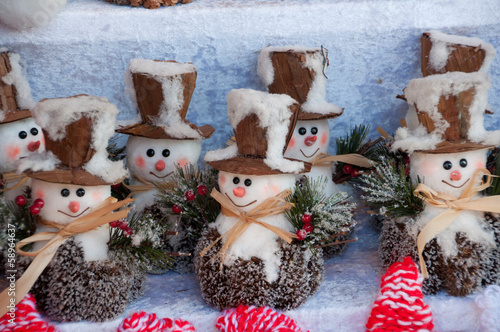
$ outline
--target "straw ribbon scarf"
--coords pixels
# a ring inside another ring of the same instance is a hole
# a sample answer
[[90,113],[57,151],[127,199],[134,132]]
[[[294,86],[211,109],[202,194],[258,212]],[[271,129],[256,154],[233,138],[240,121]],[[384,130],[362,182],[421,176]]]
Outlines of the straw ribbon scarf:
[[[4,189],[0,190],[0,193],[8,191],[13,190],[21,186],[25,183],[30,179],[25,173],[17,173],[11,172],[9,173],[3,173],[1,174],[1,178],[4,182]],[[18,181],[16,184],[11,187],[6,187],[7,183],[15,182]]]
[[227,236],[226,240],[220,251],[211,259],[212,261],[219,257],[221,260],[220,269],[222,266],[226,253],[240,236],[244,233],[249,226],[254,223],[259,225],[273,232],[288,243],[292,243],[292,238],[296,238],[296,235],[280,228],[258,220],[260,218],[280,214],[294,206],[293,204],[284,200],[292,193],[291,190],[285,190],[276,196],[268,198],[249,212],[240,211],[227,197],[214,188],[210,195],[221,204],[221,211],[223,215],[231,217],[237,218],[238,222],[230,229],[213,242],[200,253],[202,257],[216,244],[223,238]]
[[133,177],[134,179],[143,184],[133,185],[127,185],[123,183],[126,188],[131,191],[130,192],[129,197],[134,194],[150,191],[151,190],[160,188],[161,189],[168,190],[174,187],[174,183],[172,182],[152,182],[145,179],[139,176],[134,174]]
[[[113,211],[126,205],[132,202],[134,199],[128,199],[117,202],[115,198],[109,197],[89,214],[76,219],[68,225],[58,225],[59,230],[52,232],[42,232],[29,237],[19,242],[16,246],[17,252],[21,255],[30,257],[34,257],[34,259],[20,279],[16,281],[15,294],[15,304],[19,303],[30,290],[34,283],[50,262],[60,246],[66,242],[72,236],[90,231],[100,226],[119,219],[125,218],[129,212],[130,208],[120,210],[113,213]],[[4,315],[8,310],[7,306],[12,303],[8,288],[0,294],[0,317]],[[35,252],[25,252],[20,249],[29,243],[48,241],[43,248]],[[56,224],[49,223],[51,227]]]
[[333,156],[326,153],[319,153],[311,162],[313,166],[325,167],[330,166],[335,162],[341,162],[365,168],[370,168],[377,164],[376,162],[369,159],[359,154],[349,154],[337,155]]
[[[433,206],[446,209],[426,224],[420,232],[417,238],[417,247],[422,275],[427,278],[428,274],[422,254],[425,246],[429,242],[441,232],[451,225],[456,218],[463,210],[467,210],[500,213],[500,196],[494,196],[475,198],[479,192],[489,187],[492,181],[492,176],[487,169],[477,169],[473,175],[470,182],[465,189],[460,197],[458,198],[445,194],[436,192],[422,183],[418,185],[414,192],[418,196],[424,200],[424,202]],[[486,181],[481,180],[486,175]]]

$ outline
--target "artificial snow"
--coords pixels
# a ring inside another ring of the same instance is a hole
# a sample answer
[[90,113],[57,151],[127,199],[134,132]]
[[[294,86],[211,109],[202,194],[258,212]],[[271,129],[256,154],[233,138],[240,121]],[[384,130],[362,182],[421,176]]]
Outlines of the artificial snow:
[[475,298],[475,303],[478,309],[481,311],[480,316],[480,324],[479,332],[498,332],[500,325],[500,286],[496,285],[490,285],[480,294]]
[[[11,70],[9,73],[2,77],[2,81],[6,84],[10,85],[14,85],[16,89],[16,100],[20,109],[29,109],[34,108],[35,102],[32,97],[31,92],[31,88],[29,84],[24,75],[21,65],[21,58],[19,54],[9,52],[8,55],[10,60]],[[1,112],[5,112],[7,110],[0,110],[0,118],[4,116]],[[1,13],[1,7],[0,10]]]
[[13,29],[18,30],[27,30],[31,28],[39,27],[48,25],[54,16],[55,16],[63,9],[67,2],[67,0],[2,0],[0,3],[0,22]]
[[496,54],[495,48],[490,44],[478,38],[445,34],[439,31],[433,30],[429,31],[432,44],[429,56],[429,65],[437,71],[441,70],[446,64],[449,56],[453,49],[452,45],[457,44],[466,46],[479,47],[485,50],[485,59],[479,71],[483,72],[487,72]]

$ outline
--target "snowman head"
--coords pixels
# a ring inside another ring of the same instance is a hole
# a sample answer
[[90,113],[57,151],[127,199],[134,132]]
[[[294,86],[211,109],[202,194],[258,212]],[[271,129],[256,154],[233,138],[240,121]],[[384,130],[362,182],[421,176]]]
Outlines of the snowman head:
[[323,120],[303,121],[299,120],[296,125],[292,137],[289,142],[284,155],[290,158],[306,161],[310,161],[321,153],[326,153],[328,149],[330,134],[328,120]]
[[411,177],[415,180],[419,177],[421,181],[432,189],[438,192],[454,196],[459,197],[470,182],[474,180],[473,175],[476,170],[481,168],[485,168],[487,157],[488,149],[480,149],[471,151],[452,153],[435,154],[420,152],[416,152],[411,155],[410,160]]
[[139,176],[149,181],[156,182],[166,179],[175,171],[178,165],[182,167],[188,164],[197,164],[201,151],[201,140],[154,139],[136,136],[130,136],[126,144],[127,164],[130,172]]
[[27,118],[25,119],[0,125],[0,171],[11,171],[15,169],[15,162],[20,159],[26,157],[32,153],[36,153],[44,151],[45,142],[40,126],[36,125],[33,118]]
[[229,198],[233,204],[241,210],[247,212],[253,209],[268,198],[276,196],[285,190],[293,187],[295,183],[295,178],[293,174],[254,175],[250,175],[238,174],[221,171],[219,173],[219,186],[222,194]]
[[62,225],[66,225],[72,222],[79,217],[86,215],[105,200],[111,193],[111,185],[87,186],[48,182],[36,179],[32,180],[32,194],[33,200],[40,199],[44,200],[44,205],[40,211],[40,217],[48,221],[54,222]]

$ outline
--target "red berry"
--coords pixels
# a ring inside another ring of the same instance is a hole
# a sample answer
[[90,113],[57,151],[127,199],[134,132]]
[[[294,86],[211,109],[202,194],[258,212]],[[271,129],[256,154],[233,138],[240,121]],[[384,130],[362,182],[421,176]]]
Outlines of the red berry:
[[302,215],[301,219],[303,223],[311,223],[313,218],[311,214],[306,212]]
[[353,170],[353,169],[352,165],[348,164],[344,164],[343,169],[342,168],[343,173],[347,174],[351,174]]
[[194,194],[193,190],[189,190],[184,194],[186,195],[184,195],[187,201],[193,201],[195,198],[195,192]]
[[313,225],[309,223],[308,224],[304,224],[303,226],[303,230],[307,232],[305,233],[311,233],[313,230]]
[[299,229],[301,230],[297,230],[296,233],[297,236],[299,241],[301,241],[305,239],[307,235],[307,232],[303,229]]
[[36,199],[33,203],[33,205],[38,206],[40,209],[44,207],[44,203],[43,199],[40,198]]
[[26,199],[23,195],[20,195],[15,198],[15,204],[20,207],[25,205],[27,200]]
[[29,209],[31,214],[33,215],[37,215],[39,214],[41,210],[40,207],[39,207],[35,205],[31,205]]
[[113,221],[109,223],[110,227],[115,228],[119,226],[120,220],[116,220],[114,221]]
[[121,230],[125,231],[128,227],[128,223],[125,221],[121,220],[120,222],[119,220],[118,226]]
[[356,178],[360,176],[361,174],[360,170],[356,168],[353,168],[352,173],[351,171],[351,176],[354,178]]
[[204,185],[200,185],[197,187],[197,191],[199,195],[204,196],[208,193],[208,188]]
[[178,205],[173,205],[172,208],[173,213],[178,214],[180,214],[182,211],[181,207]]
[[126,237],[130,237],[133,233],[133,229],[131,227],[127,227],[127,228],[123,230],[123,232]]
[[405,155],[404,158],[404,163],[407,165],[411,164],[410,163],[410,157],[407,155]]
[[121,185],[121,183],[117,183],[110,186],[114,189],[119,189]]

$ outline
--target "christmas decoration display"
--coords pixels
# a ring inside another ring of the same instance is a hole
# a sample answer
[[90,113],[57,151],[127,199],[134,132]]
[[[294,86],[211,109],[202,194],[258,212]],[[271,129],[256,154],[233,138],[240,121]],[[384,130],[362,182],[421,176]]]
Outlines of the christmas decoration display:
[[213,190],[211,194],[221,205],[222,209],[216,220],[203,234],[196,249],[195,266],[204,299],[219,309],[229,308],[244,304],[261,306],[265,305],[281,309],[289,309],[297,307],[316,291],[323,273],[322,249],[313,252],[306,246],[297,241],[292,243],[294,228],[283,213],[292,207],[286,200],[296,180],[294,174],[310,171],[310,164],[285,158],[283,152],[292,134],[299,105],[288,95],[271,94],[247,89],[231,90],[227,97],[229,120],[235,131],[235,143],[226,148],[208,152],[204,160],[219,172],[219,191]]
[[161,7],[162,6],[174,6],[177,4],[185,4],[193,2],[193,0],[105,0],[105,1],[114,3],[118,5],[130,5],[136,7],[144,6],[145,8],[150,9],[156,9]]
[[37,312],[35,299],[30,293],[18,303],[12,311],[7,312],[4,316],[0,318],[0,329],[4,332],[35,331],[38,332],[56,332],[55,327],[51,325],[43,319],[39,312]]
[[242,331],[249,332],[302,332],[293,319],[268,307],[259,307],[242,305],[235,308],[225,310],[217,320],[216,328],[222,332]]
[[339,190],[332,179],[332,164],[337,161],[346,162],[349,167],[354,164],[367,168],[371,168],[373,163],[359,155],[339,156],[332,157],[327,154],[330,140],[330,130],[328,120],[341,116],[344,110],[333,104],[326,102],[325,98],[326,90],[326,76],[325,72],[329,62],[326,48],[311,48],[292,46],[294,47],[268,47],[261,50],[258,63],[258,73],[268,88],[270,93],[279,93],[288,94],[300,104],[300,109],[296,126],[293,135],[288,144],[285,156],[313,163],[311,171],[305,175],[311,179],[316,180],[322,177],[327,179],[325,190],[327,196]]
[[0,50],[0,138],[0,171],[2,175],[4,194],[6,202],[14,201],[18,196],[23,195],[29,184],[25,175],[15,173],[18,160],[27,156],[33,153],[44,151],[44,141],[43,134],[40,127],[33,120],[30,109],[34,106],[34,102],[31,96],[31,90],[29,84],[23,75],[20,63],[20,56],[5,50]]
[[481,310],[479,326],[479,331],[489,332],[493,332],[498,331],[500,324],[500,286],[496,285],[488,285],[482,293],[477,295],[475,299],[475,303],[477,308]]
[[[141,287],[142,275],[136,272],[136,268],[109,258],[107,245],[110,234],[107,223],[126,218],[129,209],[116,210],[129,203],[130,199],[118,202],[110,196],[112,184],[122,181],[126,174],[122,163],[109,160],[106,148],[109,139],[113,134],[115,120],[118,110],[104,98],[81,95],[67,98],[44,99],[33,108],[33,116],[41,126],[46,140],[46,151],[20,160],[18,171],[26,171],[32,179],[32,204],[29,211],[35,215],[38,225],[36,234],[19,242],[16,247],[18,254],[34,258],[16,283],[16,298],[11,299],[5,290],[0,297],[1,308],[5,308],[13,300],[19,300],[29,291],[37,299],[37,308],[50,319],[56,321],[102,321],[110,319],[123,312],[129,301],[136,296]],[[31,244],[30,252],[24,247]],[[19,271],[24,268],[20,262]]]
[[[402,127],[397,130],[392,146],[393,151],[401,151],[409,155],[409,180],[404,167],[397,169],[389,161],[386,168],[377,168],[378,174],[365,177],[365,200],[379,209],[379,214],[386,214],[382,228],[379,251],[383,265],[387,266],[407,255],[418,261],[425,279],[423,287],[425,293],[435,293],[441,289],[447,290],[451,295],[462,296],[470,293],[479,287],[498,282],[499,274],[500,225],[495,213],[500,212],[498,196],[481,197],[479,193],[489,187],[492,181],[489,171],[485,168],[489,150],[500,143],[500,131],[488,132],[483,125],[484,114],[488,106],[487,94],[491,84],[485,72],[470,70],[463,72],[462,68],[469,66],[470,57],[462,57],[455,50],[462,45],[452,43],[456,38],[447,38],[442,34],[437,34],[438,43],[433,39],[434,33],[423,35],[424,45],[429,37],[440,53],[446,50],[450,65],[442,64],[440,68],[446,68],[454,71],[443,74],[433,74],[411,81],[404,91],[404,99],[409,103],[409,110]],[[432,58],[433,51],[423,46],[422,58]],[[436,68],[435,60],[431,60],[426,68]],[[467,46],[469,39],[458,38]],[[475,67],[483,70],[484,64]],[[383,180],[375,179],[379,174]],[[479,42],[472,40],[473,46]]]
[[117,330],[119,332],[154,332],[158,331],[165,332],[182,332],[195,331],[195,329],[189,322],[179,319],[174,320],[167,318],[159,319],[155,313],[149,314],[143,311],[139,311],[128,315],[120,325]]
[[53,18],[61,12],[68,0],[4,0],[0,2],[0,22],[13,29],[18,30],[27,30],[29,29],[48,25]]
[[377,299],[372,310],[366,326],[368,331],[372,332],[395,331],[418,331],[422,332],[427,331],[432,331],[434,327],[432,314],[428,305],[424,303],[423,299],[422,286],[423,277],[419,274],[417,266],[410,257],[406,257],[403,261],[395,263],[389,267],[382,278],[381,287],[381,294]]

